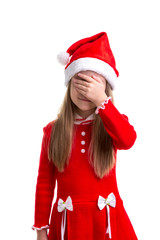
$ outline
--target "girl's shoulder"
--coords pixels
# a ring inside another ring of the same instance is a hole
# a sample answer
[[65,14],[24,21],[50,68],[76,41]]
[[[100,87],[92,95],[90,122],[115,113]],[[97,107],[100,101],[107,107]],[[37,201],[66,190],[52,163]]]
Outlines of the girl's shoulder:
[[49,137],[51,133],[53,125],[54,125],[56,120],[54,120],[48,123],[47,124],[47,125],[43,127],[43,130],[44,134],[45,134]]

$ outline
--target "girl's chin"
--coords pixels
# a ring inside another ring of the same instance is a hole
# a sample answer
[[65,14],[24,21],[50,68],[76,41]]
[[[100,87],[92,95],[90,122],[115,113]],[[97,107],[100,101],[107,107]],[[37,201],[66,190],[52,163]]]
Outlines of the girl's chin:
[[94,111],[95,107],[93,107],[95,106],[91,107],[83,106],[85,107],[82,106],[77,107],[82,111]]
[[91,106],[92,107],[93,106],[94,108],[95,104],[93,102],[89,101],[87,101],[79,100],[79,103],[80,105],[85,107],[86,106]]

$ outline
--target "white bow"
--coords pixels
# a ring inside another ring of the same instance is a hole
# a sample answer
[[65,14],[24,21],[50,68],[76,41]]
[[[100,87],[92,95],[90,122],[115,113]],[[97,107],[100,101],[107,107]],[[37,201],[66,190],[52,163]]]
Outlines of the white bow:
[[114,207],[115,209],[116,203],[116,199],[114,194],[112,193],[110,193],[106,199],[99,195],[98,202],[98,206],[101,211],[106,205],[106,207],[108,218],[108,225],[106,233],[109,233],[109,237],[111,240],[111,230],[110,219],[110,215],[109,206]]
[[65,227],[66,223],[66,211],[67,209],[71,211],[73,211],[73,209],[72,200],[70,196],[67,196],[69,197],[65,200],[67,201],[65,202],[60,198],[58,201],[58,205],[57,209],[59,213],[60,212],[64,211],[63,213],[61,225],[61,240],[64,240]]

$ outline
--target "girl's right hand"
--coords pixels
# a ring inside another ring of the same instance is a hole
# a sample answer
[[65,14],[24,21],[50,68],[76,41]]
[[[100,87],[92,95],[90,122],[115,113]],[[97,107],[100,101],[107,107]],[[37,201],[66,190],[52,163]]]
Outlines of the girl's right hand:
[[48,240],[47,231],[47,229],[43,229],[41,230],[37,230],[37,240]]

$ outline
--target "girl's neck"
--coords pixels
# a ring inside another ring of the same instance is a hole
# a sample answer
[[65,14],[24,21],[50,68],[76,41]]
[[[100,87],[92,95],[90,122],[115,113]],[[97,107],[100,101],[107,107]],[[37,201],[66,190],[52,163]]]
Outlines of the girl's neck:
[[82,111],[82,110],[77,108],[76,111],[77,114],[81,116],[81,117],[85,119],[92,114],[92,113],[96,110],[92,109],[86,111]]

